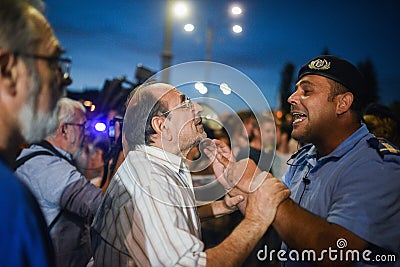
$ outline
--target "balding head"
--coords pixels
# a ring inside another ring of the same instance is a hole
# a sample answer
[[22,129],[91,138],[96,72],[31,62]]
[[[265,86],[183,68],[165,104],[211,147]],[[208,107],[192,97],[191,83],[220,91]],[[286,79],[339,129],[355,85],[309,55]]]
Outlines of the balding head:
[[138,148],[139,145],[151,145],[180,156],[185,156],[191,148],[199,143],[206,135],[203,129],[201,115],[202,109],[200,105],[190,100],[181,92],[171,85],[162,83],[143,84],[132,93],[130,98],[124,120],[123,135],[123,143],[125,153]]
[[166,104],[162,101],[168,92],[176,89],[171,85],[163,83],[151,83],[149,84],[144,84],[134,89],[128,99],[126,112],[124,120],[123,138],[124,140],[124,150],[128,151],[136,149],[140,145],[148,145],[152,143],[151,136],[156,133],[151,124],[152,117],[159,115],[168,110]]

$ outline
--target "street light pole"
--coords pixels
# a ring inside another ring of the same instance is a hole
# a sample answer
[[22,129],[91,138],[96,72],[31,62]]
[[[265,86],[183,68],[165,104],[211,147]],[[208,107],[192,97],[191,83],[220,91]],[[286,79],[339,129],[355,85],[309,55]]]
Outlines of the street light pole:
[[[162,82],[169,83],[170,75],[169,67],[171,66],[172,56],[173,58],[172,49],[172,28],[173,18],[172,14],[173,0],[166,0],[166,17],[165,21],[164,38],[164,45],[163,50],[161,54],[162,64]],[[212,50],[214,35],[214,30],[213,26],[209,20],[207,24],[206,35],[206,61],[211,61],[212,57]],[[235,5],[232,9],[232,14],[236,16],[241,14],[242,12],[241,8]],[[181,5],[176,14],[181,16],[186,14],[187,8]],[[184,29],[188,31],[193,31],[194,27],[192,24],[187,24]],[[242,28],[236,24],[237,30],[233,29],[235,33],[240,33],[242,30]],[[177,11],[176,8],[178,6],[175,6],[175,11]],[[191,26],[187,28],[186,26]]]
[[[211,61],[212,59],[212,51],[214,39],[215,31],[215,26],[209,18],[206,25],[205,38],[206,43],[205,56],[205,60],[207,61]],[[234,16],[238,16],[242,14],[242,9],[238,6],[233,6],[231,10],[231,14]],[[237,34],[241,33],[243,29],[240,25],[237,24],[232,27],[233,34]],[[195,28],[193,24],[187,24],[184,26],[184,30],[188,32],[192,32]]]
[[172,0],[167,0],[166,3],[166,17],[164,35],[164,47],[161,57],[162,55],[162,82],[169,83],[169,78],[170,74],[168,69],[171,65],[172,55],[173,57],[172,50],[172,19],[171,12],[172,4]]
[[212,57],[212,50],[214,35],[214,30],[212,26],[210,21],[209,20],[207,24],[206,35],[206,55],[205,60],[207,61],[211,61]]

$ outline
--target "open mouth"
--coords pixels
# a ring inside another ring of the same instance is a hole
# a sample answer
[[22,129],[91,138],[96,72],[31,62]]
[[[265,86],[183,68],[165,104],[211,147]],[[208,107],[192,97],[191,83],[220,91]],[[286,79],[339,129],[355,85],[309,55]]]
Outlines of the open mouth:
[[305,120],[306,118],[307,120],[307,115],[303,113],[296,112],[292,112],[292,118],[293,124],[296,124],[301,122]]

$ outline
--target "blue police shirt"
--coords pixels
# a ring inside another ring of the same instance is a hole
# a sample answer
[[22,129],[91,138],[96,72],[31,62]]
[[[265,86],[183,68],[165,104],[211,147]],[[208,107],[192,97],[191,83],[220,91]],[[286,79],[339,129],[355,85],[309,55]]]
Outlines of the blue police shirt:
[[310,144],[301,149],[284,176],[283,181],[292,191],[291,198],[302,207],[332,223],[340,225],[372,244],[396,254],[399,263],[400,245],[400,155],[393,153],[379,153],[379,149],[372,147],[371,140],[377,140],[367,129],[364,124],[332,152],[328,155],[317,159],[317,152],[316,147]]

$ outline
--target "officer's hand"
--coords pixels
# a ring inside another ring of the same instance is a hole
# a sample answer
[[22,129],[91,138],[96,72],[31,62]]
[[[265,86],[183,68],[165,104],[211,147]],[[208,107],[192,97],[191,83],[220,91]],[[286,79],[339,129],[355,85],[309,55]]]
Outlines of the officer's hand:
[[268,173],[264,173],[267,177],[258,188],[254,191],[248,194],[247,206],[245,214],[245,218],[256,222],[263,223],[268,225],[272,224],[276,214],[277,208],[279,204],[290,196],[290,190],[278,179],[274,177]]

